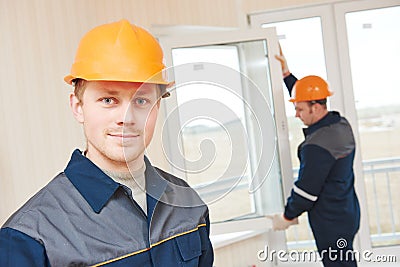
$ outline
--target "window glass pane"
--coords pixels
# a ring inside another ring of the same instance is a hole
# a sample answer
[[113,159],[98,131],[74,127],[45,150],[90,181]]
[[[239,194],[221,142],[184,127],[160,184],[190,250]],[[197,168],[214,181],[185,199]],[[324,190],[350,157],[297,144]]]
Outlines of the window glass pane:
[[[217,84],[211,83],[192,83],[180,84],[176,94],[180,114],[179,118],[182,129],[182,148],[185,160],[197,166],[185,167],[190,169],[186,174],[188,182],[192,185],[196,185],[213,181],[222,177],[228,177],[231,173],[248,175],[249,170],[244,166],[248,163],[247,154],[241,154],[237,161],[245,164],[236,164],[237,170],[227,170],[232,154],[233,146],[230,134],[241,131],[229,131],[225,126],[229,124],[232,128],[243,129],[244,115],[241,87],[237,87],[235,93]],[[203,72],[214,66],[205,63],[205,62],[218,64],[230,67],[234,71],[230,71],[232,81],[237,84],[241,84],[240,70],[237,47],[226,45],[222,46],[214,46],[172,49],[173,65],[177,66],[194,62],[193,71],[198,72]],[[177,82],[181,82],[182,71],[176,71],[175,76]],[[247,144],[243,135],[239,135],[237,141],[241,141],[238,145]],[[216,109],[209,114],[197,111],[206,108],[212,109]],[[208,164],[203,161],[208,159]],[[245,150],[242,146],[240,149]]]
[[400,244],[400,190],[400,89],[396,79],[398,72],[398,63],[400,59],[400,36],[399,32],[400,20],[400,6],[394,7],[347,13],[346,20],[354,93],[356,104],[360,138],[360,148],[363,160],[364,178],[367,197],[368,211],[372,245],[377,246]]

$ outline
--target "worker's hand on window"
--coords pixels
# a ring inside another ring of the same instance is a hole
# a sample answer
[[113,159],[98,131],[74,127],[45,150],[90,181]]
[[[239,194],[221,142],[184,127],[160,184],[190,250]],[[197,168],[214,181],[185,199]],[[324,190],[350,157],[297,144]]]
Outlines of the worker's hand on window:
[[284,217],[283,213],[279,213],[279,214],[270,215],[266,216],[271,219],[273,224],[273,227],[272,227],[274,231],[284,230],[288,229],[289,226],[295,224],[297,224],[297,218],[292,220],[289,220]]
[[290,73],[287,62],[285,56],[284,56],[280,45],[279,44],[280,51],[280,55],[275,55],[275,58],[280,62],[282,71],[282,74],[284,78],[288,76]]

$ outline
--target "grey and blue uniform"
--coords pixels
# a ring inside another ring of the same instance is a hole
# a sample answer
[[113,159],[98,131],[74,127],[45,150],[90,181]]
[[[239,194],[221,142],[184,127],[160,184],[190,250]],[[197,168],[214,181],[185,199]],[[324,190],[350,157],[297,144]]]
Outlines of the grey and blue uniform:
[[102,171],[79,151],[75,150],[65,170],[57,176],[9,218],[0,230],[0,267],[69,266],[192,266],[213,266],[213,251],[209,236],[208,208],[201,200],[195,191],[188,186],[186,182],[156,168],[145,158],[146,170],[147,216],[133,199],[128,188],[117,183]]
[[[351,260],[350,254],[345,252],[353,250],[353,240],[359,228],[360,216],[360,209],[358,199],[354,187],[354,179],[353,164],[355,153],[355,141],[351,127],[347,120],[337,112],[331,111],[327,115],[317,122],[304,130],[305,140],[298,146],[298,157],[300,161],[299,173],[285,207],[284,216],[289,219],[296,218],[307,210],[310,225],[313,232],[318,250],[323,258],[324,266],[356,266],[356,262],[352,260],[346,261],[346,257]],[[296,79],[292,74],[285,78],[285,82],[290,94]],[[331,259],[327,253],[334,250]]]

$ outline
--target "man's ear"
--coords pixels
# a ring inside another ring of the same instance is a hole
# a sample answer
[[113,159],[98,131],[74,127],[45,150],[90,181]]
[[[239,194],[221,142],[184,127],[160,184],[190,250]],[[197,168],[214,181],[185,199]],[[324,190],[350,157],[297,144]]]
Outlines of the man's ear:
[[82,107],[82,102],[76,97],[74,93],[71,93],[70,96],[70,107],[73,114],[75,118],[79,123],[83,123],[84,121],[84,117]]
[[311,108],[314,113],[322,111],[321,110],[321,105],[318,103],[316,103],[312,105]]

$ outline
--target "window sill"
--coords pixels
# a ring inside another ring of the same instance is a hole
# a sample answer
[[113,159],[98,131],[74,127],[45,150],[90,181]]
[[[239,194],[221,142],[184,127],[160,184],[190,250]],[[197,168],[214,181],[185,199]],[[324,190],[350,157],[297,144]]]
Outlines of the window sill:
[[210,238],[214,249],[218,249],[235,243],[244,240],[251,238],[266,232],[267,231],[272,228],[272,221],[264,217],[255,218],[225,222],[211,224],[211,231]]

